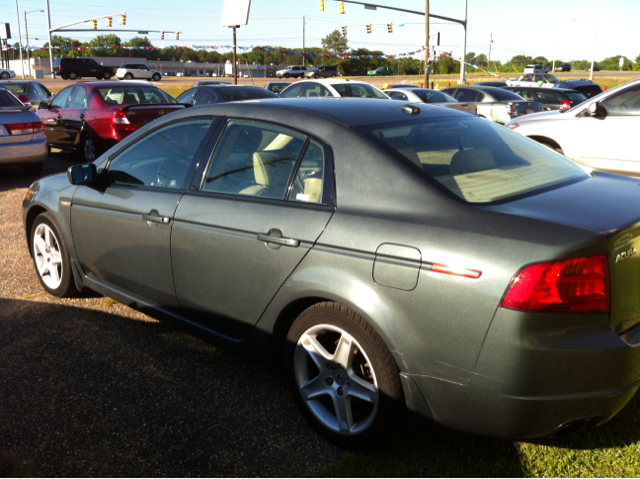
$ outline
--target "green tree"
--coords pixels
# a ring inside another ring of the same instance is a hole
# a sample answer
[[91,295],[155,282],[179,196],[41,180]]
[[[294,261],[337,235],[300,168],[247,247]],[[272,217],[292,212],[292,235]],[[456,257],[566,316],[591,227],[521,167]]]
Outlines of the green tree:
[[537,56],[539,57],[535,57],[531,62],[532,64],[541,65],[546,66],[544,65],[548,65],[551,63],[546,58],[542,56]]
[[113,34],[108,35],[99,35],[95,37],[95,38],[88,42],[87,46],[95,47],[108,46],[121,46],[121,39],[117,35]]
[[342,35],[339,30],[336,29],[321,40],[322,45],[325,52],[330,54],[339,55],[345,55],[348,49],[348,45],[347,38]]
[[145,36],[146,37],[140,37],[136,36],[131,39],[123,44],[123,46],[130,46],[139,47],[137,46],[143,47],[152,46],[152,44],[149,39]]
[[634,66],[634,70],[636,71],[640,70],[640,55],[638,55],[635,60]]

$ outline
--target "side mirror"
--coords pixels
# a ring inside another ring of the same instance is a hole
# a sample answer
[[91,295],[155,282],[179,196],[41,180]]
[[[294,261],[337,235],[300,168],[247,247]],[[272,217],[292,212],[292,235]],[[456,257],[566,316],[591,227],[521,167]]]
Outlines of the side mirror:
[[95,182],[97,175],[97,170],[95,164],[91,163],[92,164],[85,164],[75,165],[68,168],[67,173],[68,179],[71,184],[76,185],[87,185]]
[[39,104],[38,108],[41,109],[50,109],[50,106],[48,102],[42,101]]
[[593,102],[588,106],[587,111],[588,111],[590,116],[596,116],[596,115],[598,108],[597,102]]

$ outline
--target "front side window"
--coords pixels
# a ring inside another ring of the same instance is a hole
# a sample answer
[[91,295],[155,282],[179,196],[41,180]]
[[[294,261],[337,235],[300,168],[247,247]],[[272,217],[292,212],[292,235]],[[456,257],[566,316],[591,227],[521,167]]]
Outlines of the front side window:
[[607,116],[617,116],[640,115],[640,84],[637,84],[616,94],[611,96],[603,101],[598,105],[605,108]]
[[406,101],[408,100],[407,96],[403,93],[402,92],[398,92],[392,91],[393,92],[389,92],[388,95],[391,99],[396,100]]
[[424,177],[432,180],[459,198],[470,203],[492,203],[557,185],[589,178],[583,169],[568,159],[535,142],[493,123],[479,119],[457,118],[440,118],[436,120],[418,120],[390,124],[359,127],[361,131],[384,149],[402,158]]
[[53,100],[51,104],[51,109],[61,109],[66,107],[68,101],[73,88],[66,88],[59,93]]
[[217,98],[215,94],[211,89],[207,88],[200,88],[196,94],[195,97],[194,105],[202,105],[216,102]]
[[323,86],[317,83],[310,83],[306,85],[304,93],[304,97],[332,97],[331,93]]
[[529,101],[536,101],[531,91],[527,90],[512,90],[514,93]]
[[306,139],[304,136],[287,129],[271,125],[253,122],[232,120],[228,122],[213,156],[205,176],[203,191],[277,199],[284,199],[290,176]]
[[198,90],[196,89],[192,89],[187,91],[180,95],[177,99],[178,103],[182,103],[191,104],[195,95]]
[[188,170],[200,145],[205,139],[206,134],[213,121],[212,119],[198,119],[171,124],[151,133],[130,146],[110,161],[107,174],[108,180],[111,184],[118,185],[141,186],[177,189],[182,188]]
[[260,99],[276,98],[278,96],[262,88],[256,87],[243,87],[231,86],[233,87],[221,88],[216,91],[228,101],[242,101]]
[[478,101],[479,93],[474,90],[462,89],[458,89],[454,97],[460,102],[473,102]]
[[156,87],[150,86],[118,86],[114,87],[98,88],[95,90],[104,102],[109,105],[151,104],[166,103],[177,103],[177,101]]
[[423,102],[428,103],[436,103],[457,102],[456,99],[447,94],[442,92],[424,89],[424,90],[417,89],[412,92],[417,95]]

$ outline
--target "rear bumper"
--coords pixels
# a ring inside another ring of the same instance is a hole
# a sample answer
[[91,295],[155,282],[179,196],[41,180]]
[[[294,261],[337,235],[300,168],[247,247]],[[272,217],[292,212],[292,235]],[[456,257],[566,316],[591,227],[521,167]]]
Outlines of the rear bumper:
[[44,136],[40,138],[36,138],[31,141],[26,143],[0,144],[0,164],[18,164],[41,163],[45,161],[48,155],[48,150],[46,138]]
[[[568,425],[589,421],[595,424],[602,424],[615,415],[634,395],[640,384],[640,325],[621,337],[610,328],[607,315],[571,315],[531,314],[499,309],[495,316],[477,361],[474,372],[470,372],[468,381],[459,383],[418,374],[405,374],[403,382],[415,386],[413,394],[408,395],[409,407],[414,412],[457,430],[505,438],[520,439],[548,436]],[[416,397],[417,389],[424,397]]]

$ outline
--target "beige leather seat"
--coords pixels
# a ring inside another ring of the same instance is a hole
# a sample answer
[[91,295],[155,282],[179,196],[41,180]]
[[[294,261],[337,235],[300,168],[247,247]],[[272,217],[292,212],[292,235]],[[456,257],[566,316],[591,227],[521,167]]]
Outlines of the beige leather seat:
[[254,196],[262,196],[269,186],[269,178],[262,158],[260,153],[257,152],[253,154],[253,169],[256,184],[244,189],[240,191],[240,194]]
[[457,152],[453,155],[450,166],[450,174],[454,176],[463,174],[492,169],[497,167],[494,157],[488,149],[484,147],[481,147]]

